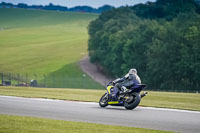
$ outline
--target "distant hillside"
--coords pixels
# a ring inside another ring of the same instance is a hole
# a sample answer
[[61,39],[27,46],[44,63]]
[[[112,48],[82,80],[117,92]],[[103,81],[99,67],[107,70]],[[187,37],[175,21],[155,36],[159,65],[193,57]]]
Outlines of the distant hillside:
[[31,9],[27,10],[23,9],[7,8],[0,8],[0,17],[3,18],[0,22],[0,27],[3,28],[7,28],[26,27],[37,27],[42,26],[55,25],[60,24],[77,25],[77,27],[81,27],[86,28],[88,24],[90,21],[98,16],[97,14],[86,13],[84,14],[80,13],[66,12],[47,11],[45,10],[35,10]]
[[22,3],[18,3],[20,4],[15,5],[11,3],[2,2],[1,4],[0,2],[0,8],[17,8],[32,9],[39,9],[48,10],[61,11],[65,11],[80,12],[98,13],[100,13],[113,9],[114,7],[109,5],[105,5],[96,9],[97,8],[93,8],[89,6],[78,6],[70,8],[58,5],[54,5],[51,3],[48,5],[43,6],[41,5],[33,5],[29,6],[29,5]]
[[[63,12],[50,11],[40,10],[33,10],[8,8],[2,8],[0,11],[0,18],[4,18],[0,20],[0,73],[2,72],[5,74],[11,73],[15,77],[18,72],[20,75],[20,77],[26,77],[26,73],[28,75],[29,81],[36,78],[40,81],[44,81],[44,75],[46,75],[45,80],[48,84],[49,87],[71,87],[80,88],[84,86],[78,83],[83,80],[88,84],[83,88],[96,88],[90,86],[96,83],[87,76],[83,78],[83,73],[77,64],[81,58],[87,54],[87,44],[88,38],[87,27],[90,22],[99,16],[97,14],[87,13]],[[75,83],[77,78],[80,81]],[[68,84],[69,81],[74,84]],[[0,78],[1,81],[1,75]]]

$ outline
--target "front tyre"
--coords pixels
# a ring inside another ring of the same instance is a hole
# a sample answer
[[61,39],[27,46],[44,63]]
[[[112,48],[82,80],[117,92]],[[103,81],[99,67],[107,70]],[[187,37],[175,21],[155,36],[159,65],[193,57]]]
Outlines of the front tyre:
[[141,100],[140,94],[138,93],[133,93],[125,95],[124,105],[127,110],[131,110],[137,107],[139,104]]
[[109,97],[107,93],[105,93],[101,98],[99,102],[100,107],[104,107],[108,106]]

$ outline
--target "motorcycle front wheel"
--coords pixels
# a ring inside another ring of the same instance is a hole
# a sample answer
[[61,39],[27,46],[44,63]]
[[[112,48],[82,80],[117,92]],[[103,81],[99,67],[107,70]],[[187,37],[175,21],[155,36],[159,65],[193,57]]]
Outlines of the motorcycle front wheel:
[[127,110],[131,110],[137,107],[139,104],[141,100],[140,94],[138,93],[133,93],[125,95],[124,106]]
[[100,107],[104,107],[108,106],[109,97],[107,93],[105,93],[101,98],[99,102]]

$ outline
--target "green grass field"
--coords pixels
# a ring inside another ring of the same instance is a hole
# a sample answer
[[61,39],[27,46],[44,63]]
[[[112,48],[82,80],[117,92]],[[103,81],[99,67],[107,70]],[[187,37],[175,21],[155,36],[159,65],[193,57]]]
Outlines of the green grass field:
[[[82,13],[62,12],[52,11],[36,10],[14,9],[0,9],[0,72],[4,72],[6,74],[11,73],[15,73],[15,78],[17,73],[24,77],[27,73],[29,76],[29,80],[35,78],[34,75],[37,74],[37,79],[43,80],[43,74],[44,74],[52,78],[52,74],[56,79],[61,79],[64,77],[68,78],[71,77],[79,78],[83,78],[83,74],[79,67],[77,63],[81,58],[87,54],[87,39],[88,41],[87,27],[90,21],[94,20],[99,15],[95,14]],[[90,84],[97,84],[88,77],[85,77],[86,81],[90,81]],[[53,87],[51,81],[47,81],[49,86]],[[56,82],[54,87],[60,87]]]
[[[74,89],[54,88],[41,88],[21,87],[13,87],[7,86],[4,87],[0,86],[0,95],[15,96],[25,97],[40,98],[60,99],[64,100],[85,101],[94,102],[98,102],[100,98],[106,91],[107,90],[98,90]],[[150,91],[148,95],[141,100],[140,106],[160,107],[165,108],[183,109],[200,111],[200,94],[192,93],[182,93],[162,92],[158,92]]]
[[0,132],[3,133],[31,133],[35,132],[40,133],[109,133],[113,132],[118,133],[163,133],[170,133],[166,131],[153,130],[138,128],[129,127],[117,126],[113,126],[100,124],[96,124],[79,122],[73,122],[58,120],[53,120],[41,118],[27,117],[14,116],[4,115],[0,115]]

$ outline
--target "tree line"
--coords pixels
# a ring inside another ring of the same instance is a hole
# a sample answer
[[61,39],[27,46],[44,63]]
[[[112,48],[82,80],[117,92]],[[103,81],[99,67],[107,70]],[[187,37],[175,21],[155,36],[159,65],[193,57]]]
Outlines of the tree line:
[[114,77],[120,77],[127,73],[129,69],[133,67],[137,69],[138,73],[142,80],[142,82],[147,84],[149,89],[174,90],[200,90],[200,14],[200,6],[199,1],[193,0],[158,0],[155,2],[148,2],[145,4],[140,4],[130,7],[124,7],[111,10],[103,13],[95,20],[91,22],[88,28],[89,34],[88,49],[91,62],[95,63],[103,67],[105,73]]
[[17,4],[17,5],[10,3],[3,2],[1,3],[0,4],[0,8],[17,8],[32,9],[36,9],[49,10],[60,11],[64,11],[81,12],[98,13],[102,13],[102,12],[110,10],[115,7],[109,5],[105,5],[98,8],[94,8],[89,6],[77,6],[70,8],[64,6],[56,5],[55,5],[51,3],[48,4],[50,5],[29,5],[22,3]]

